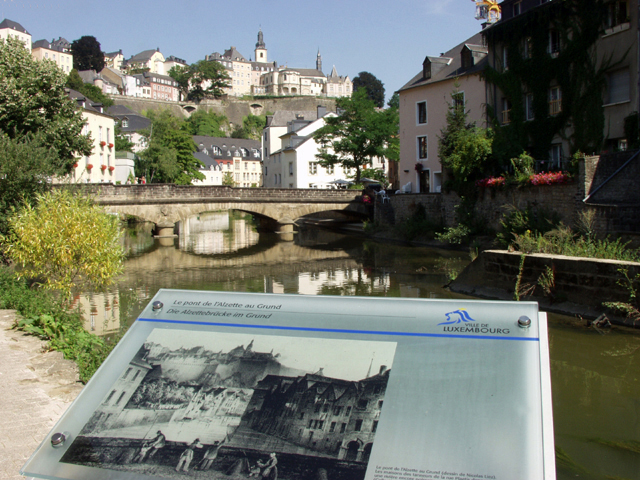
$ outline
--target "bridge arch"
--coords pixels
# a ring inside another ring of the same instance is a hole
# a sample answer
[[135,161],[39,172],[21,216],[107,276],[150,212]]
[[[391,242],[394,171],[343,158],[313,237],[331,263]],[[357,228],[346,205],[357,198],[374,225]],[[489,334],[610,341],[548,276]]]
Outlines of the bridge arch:
[[114,213],[141,218],[155,224],[159,233],[172,233],[176,223],[207,211],[232,210],[239,210],[267,219],[273,229],[285,233],[292,233],[295,221],[303,217],[327,211],[337,211],[359,215],[367,215],[367,208],[360,200],[360,191],[352,190],[288,189],[244,188],[237,188],[222,186],[185,186],[166,184],[128,185],[107,185],[82,186],[108,211]]

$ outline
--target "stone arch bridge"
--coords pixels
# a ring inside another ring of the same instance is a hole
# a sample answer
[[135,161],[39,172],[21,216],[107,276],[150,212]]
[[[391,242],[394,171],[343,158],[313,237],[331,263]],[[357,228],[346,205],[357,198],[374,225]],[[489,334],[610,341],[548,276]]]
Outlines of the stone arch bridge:
[[99,184],[81,186],[83,192],[94,197],[97,203],[105,207],[108,212],[132,216],[155,223],[158,235],[172,234],[177,223],[200,213],[208,211],[229,210],[239,210],[253,214],[260,220],[263,227],[284,233],[292,233],[294,223],[302,217],[322,212],[335,211],[352,216],[363,218],[367,216],[367,206],[360,201],[361,192],[357,190],[240,188],[224,186],[186,186],[170,184],[126,185]]

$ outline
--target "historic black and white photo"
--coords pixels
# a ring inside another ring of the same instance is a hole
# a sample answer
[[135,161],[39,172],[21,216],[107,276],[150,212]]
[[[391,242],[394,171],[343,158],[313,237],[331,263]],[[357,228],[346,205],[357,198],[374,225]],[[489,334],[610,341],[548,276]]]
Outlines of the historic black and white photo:
[[263,478],[278,479],[329,478],[363,479],[380,418],[396,346],[394,342],[369,341],[155,329],[127,366],[63,457],[62,462],[171,478]]

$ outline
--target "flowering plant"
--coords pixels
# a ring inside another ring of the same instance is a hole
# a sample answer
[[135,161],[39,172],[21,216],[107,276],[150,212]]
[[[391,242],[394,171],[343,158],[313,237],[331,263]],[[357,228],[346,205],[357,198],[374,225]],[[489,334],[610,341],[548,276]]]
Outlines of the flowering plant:
[[102,147],[106,146],[106,142],[105,141],[101,141],[100,144],[101,148]]
[[498,177],[490,177],[476,181],[476,186],[481,187],[496,188],[505,185],[505,178],[502,176]]
[[77,162],[73,164],[73,167],[76,168],[78,167],[78,163]]
[[94,167],[93,166],[92,164],[87,164],[86,168],[88,169],[86,170],[90,170]]
[[105,171],[107,168],[107,166],[103,164],[104,165],[100,165],[102,166],[100,167],[102,171]]
[[114,166],[109,166],[109,171],[112,172],[116,169],[115,168]]
[[111,150],[114,146],[114,144],[113,143],[109,143],[109,147]]
[[562,184],[567,183],[571,180],[571,176],[567,173],[563,172],[543,172],[529,176],[529,180],[532,185],[541,185]]

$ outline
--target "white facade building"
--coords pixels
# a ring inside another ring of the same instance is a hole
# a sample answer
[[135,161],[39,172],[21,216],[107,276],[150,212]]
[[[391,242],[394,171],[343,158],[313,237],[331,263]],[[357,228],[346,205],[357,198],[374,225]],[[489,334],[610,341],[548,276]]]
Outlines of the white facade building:
[[23,42],[26,48],[31,52],[32,46],[32,37],[30,33],[23,27],[18,23],[11,20],[5,18],[0,24],[0,38],[5,40],[10,37],[16,38]]

